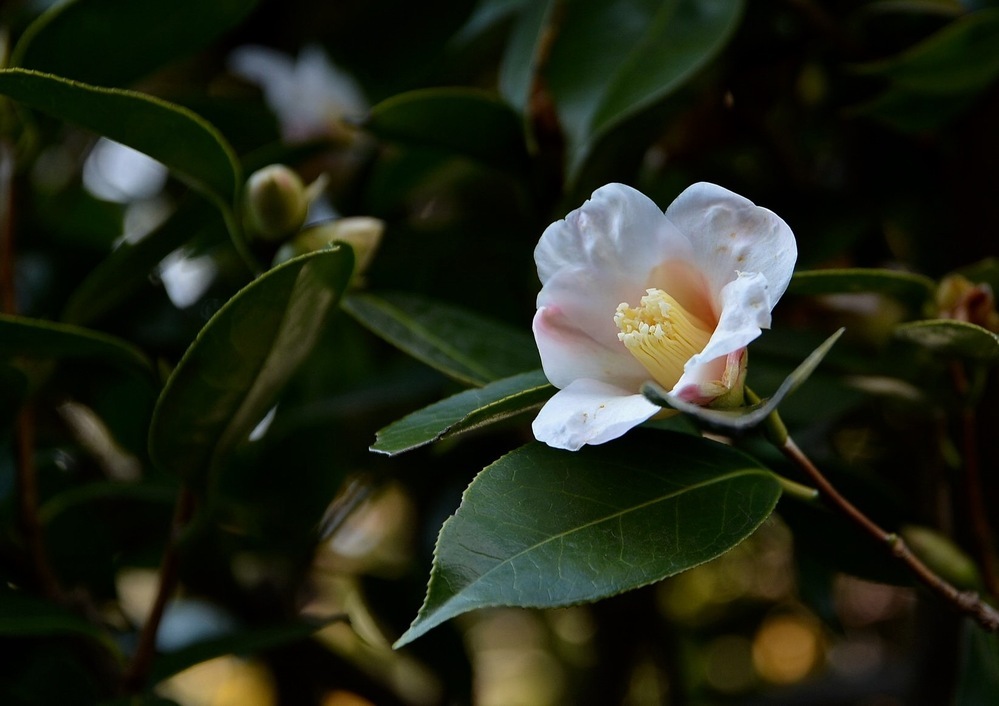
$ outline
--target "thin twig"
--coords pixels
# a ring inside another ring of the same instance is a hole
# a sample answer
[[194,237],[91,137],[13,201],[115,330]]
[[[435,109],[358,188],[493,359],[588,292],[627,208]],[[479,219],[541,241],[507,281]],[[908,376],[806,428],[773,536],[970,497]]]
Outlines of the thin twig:
[[999,632],[999,611],[981,599],[977,593],[959,590],[934,572],[912,553],[902,538],[895,534],[886,532],[839,493],[789,436],[780,447],[781,451],[803,471],[829,504],[875,540],[884,544],[891,554],[904,564],[925,586],[964,613],[975,619],[982,627],[991,632]]
[[180,491],[172,520],[170,532],[161,562],[158,591],[149,615],[142,628],[137,646],[131,662],[124,675],[123,682],[127,693],[137,693],[145,686],[155,653],[155,643],[157,634],[167,603],[173,595],[179,582],[179,540],[192,515],[194,504],[194,495],[188,487],[184,486]]

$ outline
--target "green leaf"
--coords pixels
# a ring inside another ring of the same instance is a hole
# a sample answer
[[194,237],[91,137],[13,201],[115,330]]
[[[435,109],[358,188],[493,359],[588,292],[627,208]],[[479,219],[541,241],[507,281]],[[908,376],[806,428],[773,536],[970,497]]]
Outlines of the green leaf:
[[532,89],[534,84],[537,54],[547,32],[556,4],[555,0],[537,0],[526,3],[517,21],[510,39],[500,68],[499,87],[501,95],[519,112],[526,113]]
[[394,646],[407,644],[442,622],[470,610],[493,606],[552,607],[597,600],[663,579],[719,556],[746,538],[770,515],[781,492],[775,477],[749,457],[726,446],[687,434],[634,433],[605,445],[568,453],[535,442],[516,450],[483,470],[466,490],[457,513],[446,521],[439,535],[426,599],[414,622]]
[[885,60],[855,67],[859,73],[888,79],[897,87],[910,92],[925,94],[958,94],[977,93],[988,87],[999,75],[999,53],[995,50],[999,37],[999,9],[987,9],[962,16],[929,38],[897,56]]
[[245,441],[250,432],[276,401],[286,383],[310,352],[337,309],[337,304],[347,285],[354,265],[351,249],[336,245],[331,249],[297,257],[271,270],[241,290],[213,316],[181,359],[156,403],[149,438],[149,454],[157,466],[191,481],[201,482],[218,461],[234,446]]
[[570,174],[575,173],[598,138],[615,126],[666,97],[681,86],[721,51],[738,26],[743,7],[741,0],[614,0],[574,0],[566,4],[544,73],[568,141]]
[[89,358],[104,359],[137,370],[146,375],[153,375],[153,365],[140,350],[124,340],[105,334],[72,325],[37,319],[0,314],[0,357],[23,356],[33,358]]
[[874,293],[895,298],[921,311],[934,300],[937,285],[929,278],[918,274],[884,269],[868,268],[846,268],[803,271],[795,271],[788,289],[789,293],[800,295],[819,295],[853,293]]
[[134,243],[123,243],[110,253],[108,257],[93,269],[71,295],[61,316],[64,321],[77,324],[89,324],[99,321],[148,286],[151,271],[168,255],[199,234],[209,232],[213,238],[221,241],[225,237],[226,225],[220,214],[205,201],[192,198],[182,203],[170,217],[146,236]]
[[378,431],[375,443],[370,447],[372,451],[394,455],[500,421],[538,407],[551,396],[553,389],[541,370],[517,375],[496,381],[485,386],[464,391],[433,404],[409,415]]
[[243,630],[217,638],[203,641],[157,656],[152,666],[150,681],[155,684],[195,665],[214,658],[230,654],[247,655],[307,638],[319,630],[335,622],[346,620],[343,616],[336,616],[326,620],[318,621],[298,621],[286,624]]
[[76,486],[57,494],[46,501],[39,509],[39,518],[43,525],[48,525],[64,512],[73,508],[97,501],[116,500],[125,500],[133,503],[142,502],[172,507],[176,502],[179,489],[176,485],[168,485],[160,483],[108,481],[97,481],[80,486]]
[[17,419],[20,408],[26,397],[28,389],[28,380],[25,374],[16,367],[0,363],[0,435],[5,436]]
[[999,703],[999,635],[986,632],[970,620],[965,620],[963,626],[961,657],[954,706],[976,706]]
[[211,40],[241,21],[257,5],[257,0],[173,0],[168,4],[155,0],[72,0],[55,4],[28,28],[17,43],[12,55],[11,64],[94,84],[117,86],[129,84],[172,60],[189,54],[209,44]]
[[990,362],[999,360],[999,336],[980,326],[966,322],[954,320],[934,319],[901,324],[894,329],[894,335],[898,338],[921,346],[937,355],[952,358],[960,358]]
[[673,397],[659,385],[653,382],[646,382],[642,387],[642,393],[651,402],[662,407],[673,408],[690,415],[714,428],[739,432],[746,431],[764,422],[786,397],[798,388],[814,371],[845,330],[841,328],[828,338],[805,359],[781,384],[771,397],[749,406],[730,409],[716,409],[696,405]]
[[232,206],[241,182],[240,169],[231,149],[221,134],[211,125],[189,110],[153,97],[132,91],[103,88],[67,80],[53,75],[19,69],[0,70],[0,93],[27,106],[90,130],[135,149],[163,163],[191,187],[208,196],[224,207]]
[[394,293],[370,294],[351,294],[344,299],[344,307],[357,321],[377,335],[426,364],[459,381],[476,386],[540,367],[540,361],[535,344],[530,336],[504,324],[488,320],[458,307],[410,294]]
[[15,591],[3,590],[0,594],[0,636],[9,637],[46,637],[62,635],[74,635],[86,637],[102,645],[113,655],[120,658],[120,651],[111,636],[80,616],[57,604]]
[[436,88],[412,91],[394,96],[373,107],[364,127],[383,139],[395,140],[455,153],[500,169],[520,171],[526,169],[528,158],[521,124],[514,112],[505,104],[486,92],[473,89],[455,88]]

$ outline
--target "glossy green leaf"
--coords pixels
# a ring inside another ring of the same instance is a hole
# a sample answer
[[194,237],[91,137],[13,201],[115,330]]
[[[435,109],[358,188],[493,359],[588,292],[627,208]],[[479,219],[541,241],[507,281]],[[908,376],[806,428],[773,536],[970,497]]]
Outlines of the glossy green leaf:
[[150,456],[159,467],[191,480],[202,480],[221,456],[245,439],[278,398],[285,384],[306,358],[337,309],[337,303],[346,288],[353,268],[353,255],[348,247],[336,246],[331,249],[298,257],[268,272],[236,293],[207,323],[172,373],[155,407],[149,438]]
[[970,323],[954,320],[934,319],[901,324],[895,328],[894,335],[899,339],[913,343],[925,348],[940,356],[993,362],[999,359],[999,336],[984,328]]
[[91,503],[112,500],[121,500],[133,503],[137,502],[155,504],[171,507],[176,503],[179,488],[173,485],[159,484],[144,482],[96,481],[80,486],[76,486],[55,495],[44,502],[39,509],[39,518],[44,525],[49,524],[65,511]]
[[794,273],[788,289],[789,293],[800,295],[819,295],[853,293],[874,293],[895,298],[920,310],[932,302],[936,291],[936,284],[930,278],[914,273],[872,268],[848,268],[799,271]]
[[11,64],[93,84],[119,86],[131,83],[172,60],[190,54],[206,45],[213,39],[242,20],[259,0],[173,0],[168,4],[155,0],[70,0],[55,4],[26,30],[13,51]]
[[433,442],[504,420],[521,413],[540,407],[555,391],[541,370],[517,375],[459,393],[412,413],[377,432],[376,441],[371,447],[372,451],[394,455],[420,447]]
[[408,631],[395,643],[398,648],[443,622],[469,610],[493,606],[552,607],[597,600],[659,580],[712,559],[744,540],[769,516],[781,492],[775,477],[748,456],[718,443],[681,433],[634,433],[608,444],[567,453],[535,442],[514,451],[483,470],[466,490],[457,513],[445,522],[438,539],[426,600]]
[[109,634],[104,632],[84,618],[58,604],[16,591],[5,590],[0,592],[0,637],[47,637],[61,635],[74,635],[86,637],[102,645],[115,656],[120,656],[117,646]]
[[752,405],[730,409],[717,409],[699,406],[673,397],[659,385],[653,382],[646,382],[642,388],[643,395],[650,401],[662,407],[673,408],[688,414],[713,427],[725,430],[739,432],[748,430],[764,422],[771,413],[775,411],[782,401],[802,384],[814,371],[845,330],[841,328],[818,347],[785,379],[771,397]]
[[279,625],[241,630],[224,636],[195,643],[177,650],[158,655],[152,666],[150,680],[154,684],[207,660],[230,654],[248,655],[264,650],[307,638],[319,630],[335,622],[344,620],[344,616],[336,616],[330,619],[319,621],[300,621]]
[[575,172],[596,140],[610,129],[671,94],[720,52],[735,31],[742,14],[743,4],[740,0],[614,0],[574,0],[565,4],[544,73],[568,141],[570,174]]
[[504,324],[489,320],[463,309],[416,295],[397,293],[366,294],[351,294],[344,299],[344,307],[357,321],[377,335],[426,364],[457,380],[467,384],[480,386],[492,381],[540,367],[540,361],[535,344],[529,335]]
[[161,162],[192,187],[224,205],[232,205],[241,181],[239,166],[229,145],[216,129],[194,113],[180,106],[137,92],[96,87],[48,74],[20,69],[0,70],[0,93],[24,105],[85,128],[133,148]]
[[962,16],[929,38],[897,56],[885,60],[856,67],[857,72],[889,79],[895,86],[908,91],[926,94],[947,94],[976,93],[988,87],[999,75],[999,53],[995,50],[999,39],[999,9],[988,9]]
[[539,49],[547,31],[556,4],[555,0],[537,0],[526,3],[517,20],[500,68],[499,87],[501,95],[518,111],[522,113],[526,112],[534,81]]
[[999,703],[999,635],[987,632],[969,620],[965,620],[962,627],[961,654],[956,694],[953,702],[954,706],[976,706]]
[[484,91],[460,88],[437,88],[412,91],[391,97],[373,107],[364,126],[379,137],[442,150],[464,156],[501,169],[520,170],[526,168],[528,160],[521,124],[514,112],[505,104]]
[[153,374],[153,365],[140,350],[124,340],[112,336],[73,325],[23,317],[0,314],[0,357],[20,356],[43,359],[76,358],[90,358],[106,360],[138,370],[146,374]]
[[218,212],[204,200],[191,198],[180,205],[170,217],[146,236],[134,243],[123,243],[110,253],[107,258],[93,269],[71,295],[61,317],[66,322],[85,325],[100,321],[149,285],[150,274],[165,257],[199,234],[214,233],[211,237],[220,241],[226,236],[225,222]]

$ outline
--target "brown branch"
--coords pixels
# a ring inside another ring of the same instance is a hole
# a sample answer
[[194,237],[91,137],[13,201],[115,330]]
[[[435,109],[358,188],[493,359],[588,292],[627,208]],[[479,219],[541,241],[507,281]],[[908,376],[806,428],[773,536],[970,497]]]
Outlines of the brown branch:
[[901,537],[885,531],[840,494],[789,436],[780,447],[782,452],[804,472],[829,505],[847,518],[875,540],[883,544],[893,556],[903,563],[914,576],[932,591],[964,613],[975,619],[982,627],[991,632],[999,632],[999,611],[981,599],[977,593],[970,591],[960,591],[935,573],[913,554]]
[[137,646],[131,662],[123,677],[123,684],[127,693],[136,693],[143,689],[146,683],[155,653],[156,636],[167,604],[174,593],[179,582],[179,540],[191,517],[194,506],[194,495],[185,485],[181,490],[176,504],[169,535],[160,566],[158,591],[149,615],[142,628]]

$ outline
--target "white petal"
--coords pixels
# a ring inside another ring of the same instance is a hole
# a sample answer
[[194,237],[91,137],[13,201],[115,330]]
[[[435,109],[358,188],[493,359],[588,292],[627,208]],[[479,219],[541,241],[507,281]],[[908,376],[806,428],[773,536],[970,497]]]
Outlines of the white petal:
[[796,243],[792,232],[783,220],[767,209],[755,206],[751,201],[719,186],[701,182],[688,187],[666,210],[666,216],[692,243],[696,263],[707,279],[712,291],[717,293],[740,272],[763,273],[770,285],[768,308],[772,308],[788,286],[796,259]]
[[[616,337],[609,343],[597,340],[579,327],[572,313],[557,307],[542,307],[536,313],[533,324],[534,333],[545,373],[551,383],[559,388],[566,388],[575,380],[584,378],[601,381],[622,388],[634,391],[650,376],[645,369]],[[608,317],[609,324],[613,327],[613,320]]]
[[676,387],[698,381],[697,368],[744,347],[760,335],[762,328],[769,328],[771,319],[769,302],[768,283],[765,277],[760,273],[748,274],[743,273],[723,287],[720,296],[722,311],[718,324],[706,346],[700,353],[690,358],[685,365],[684,372]]
[[691,260],[693,256],[690,245],[679,231],[669,223],[657,205],[650,199],[633,188],[620,184],[608,184],[595,191],[587,202],[567,215],[565,219],[551,224],[544,232],[535,251],[535,257],[541,282],[545,283],[557,272],[564,269],[577,269],[600,272],[610,278],[644,282],[652,268],[665,261],[674,259]]
[[575,451],[587,444],[601,444],[619,437],[661,410],[642,396],[598,381],[581,379],[555,394],[542,409],[533,423],[533,430],[536,438],[552,447]]

